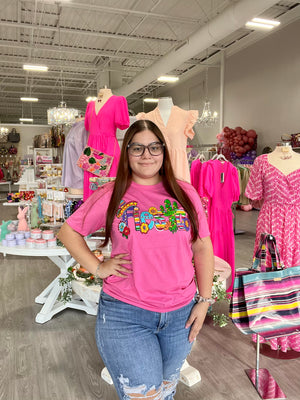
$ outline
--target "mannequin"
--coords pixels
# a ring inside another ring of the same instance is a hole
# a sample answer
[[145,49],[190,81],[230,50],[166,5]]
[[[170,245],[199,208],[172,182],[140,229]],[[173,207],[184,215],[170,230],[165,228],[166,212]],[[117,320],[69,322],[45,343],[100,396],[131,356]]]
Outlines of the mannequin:
[[158,108],[165,126],[167,125],[171,112],[172,107],[174,106],[173,101],[171,97],[161,97],[163,98],[159,98],[158,104]]
[[[123,130],[129,127],[129,117],[127,101],[125,97],[113,95],[111,89],[105,87],[99,90],[97,100],[88,103],[85,116],[85,128],[89,133],[87,145],[95,149],[113,157],[113,163],[109,171],[104,176],[114,177],[116,176],[120,155],[120,147],[116,135],[116,131],[118,128]],[[90,187],[89,177],[95,177],[95,175],[87,171],[84,171],[84,194],[83,199],[84,201],[94,192]]]
[[163,97],[159,99],[157,107],[150,112],[146,113],[143,112],[136,115],[136,120],[145,119],[150,120],[156,124],[159,127],[163,134],[167,143],[174,172],[177,179],[190,182],[190,174],[186,151],[187,139],[193,139],[195,133],[192,128],[198,117],[198,110],[185,110],[173,104],[173,101],[171,97]]
[[111,90],[111,89],[105,87],[100,89],[98,93],[96,102],[95,103],[95,109],[97,115],[99,111],[106,102],[113,94]]
[[268,160],[270,164],[274,166],[279,170],[285,175],[287,175],[300,168],[300,154],[295,152],[292,148],[289,142],[284,142],[282,143],[278,143],[274,151],[268,154]]
[[[300,227],[299,223],[300,213],[300,194],[299,190],[300,180],[300,155],[293,150],[289,143],[284,142],[277,145],[273,152],[261,155],[255,159],[248,183],[245,191],[245,195],[252,200],[264,200],[258,216],[256,230],[256,237],[254,251],[255,252],[258,246],[261,233],[266,232],[274,235],[281,259],[286,268],[289,268],[300,265]],[[290,348],[300,353],[300,334],[295,334],[290,336],[286,336],[270,339],[271,349],[274,350],[281,349],[284,353]],[[267,268],[271,266],[271,258],[267,255],[266,264]],[[260,341],[266,341],[261,337]]]

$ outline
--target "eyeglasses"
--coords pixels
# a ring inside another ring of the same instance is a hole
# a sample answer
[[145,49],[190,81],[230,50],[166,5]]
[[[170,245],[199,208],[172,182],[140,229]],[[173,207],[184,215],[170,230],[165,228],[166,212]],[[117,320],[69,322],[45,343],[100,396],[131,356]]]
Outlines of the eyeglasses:
[[143,155],[145,151],[146,147],[151,155],[154,156],[158,156],[162,154],[164,150],[164,144],[159,142],[153,142],[146,146],[142,144],[136,143],[132,143],[127,146],[128,147],[128,151],[130,155],[138,157]]

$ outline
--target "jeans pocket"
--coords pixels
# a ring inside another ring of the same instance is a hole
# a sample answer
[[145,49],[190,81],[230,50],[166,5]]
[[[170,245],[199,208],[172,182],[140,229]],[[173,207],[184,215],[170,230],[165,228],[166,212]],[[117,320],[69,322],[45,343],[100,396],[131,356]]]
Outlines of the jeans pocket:
[[100,299],[101,301],[110,302],[118,302],[120,301],[115,298],[109,295],[102,290],[100,295]]

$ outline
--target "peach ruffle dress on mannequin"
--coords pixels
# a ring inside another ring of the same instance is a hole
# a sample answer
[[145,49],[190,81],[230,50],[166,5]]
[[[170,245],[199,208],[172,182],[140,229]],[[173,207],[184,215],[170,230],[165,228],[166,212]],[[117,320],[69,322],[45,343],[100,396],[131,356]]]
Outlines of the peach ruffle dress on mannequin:
[[198,118],[198,110],[192,110],[186,111],[174,105],[171,108],[169,118],[166,124],[164,122],[158,106],[157,108],[147,113],[142,112],[136,115],[137,120],[146,119],[155,123],[161,130],[165,138],[170,154],[172,165],[176,178],[182,180],[189,182],[191,181],[186,149],[188,138],[192,139],[194,136],[193,126]]

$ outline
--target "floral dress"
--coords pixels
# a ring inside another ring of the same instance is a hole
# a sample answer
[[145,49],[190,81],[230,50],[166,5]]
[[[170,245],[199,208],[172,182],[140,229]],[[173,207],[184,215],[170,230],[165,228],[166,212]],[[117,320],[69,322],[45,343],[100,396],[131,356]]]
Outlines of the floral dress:
[[[287,175],[283,173],[273,165],[269,163],[267,153],[256,158],[251,173],[250,178],[245,193],[247,197],[253,200],[264,200],[258,217],[256,229],[256,235],[254,253],[259,243],[260,235],[265,232],[274,235],[283,264],[287,267],[300,266],[300,260],[300,167]],[[286,351],[290,348],[300,352],[300,334],[272,339],[270,340],[271,348],[275,350],[280,346],[282,351]],[[271,265],[271,259],[267,255],[267,267]]]

